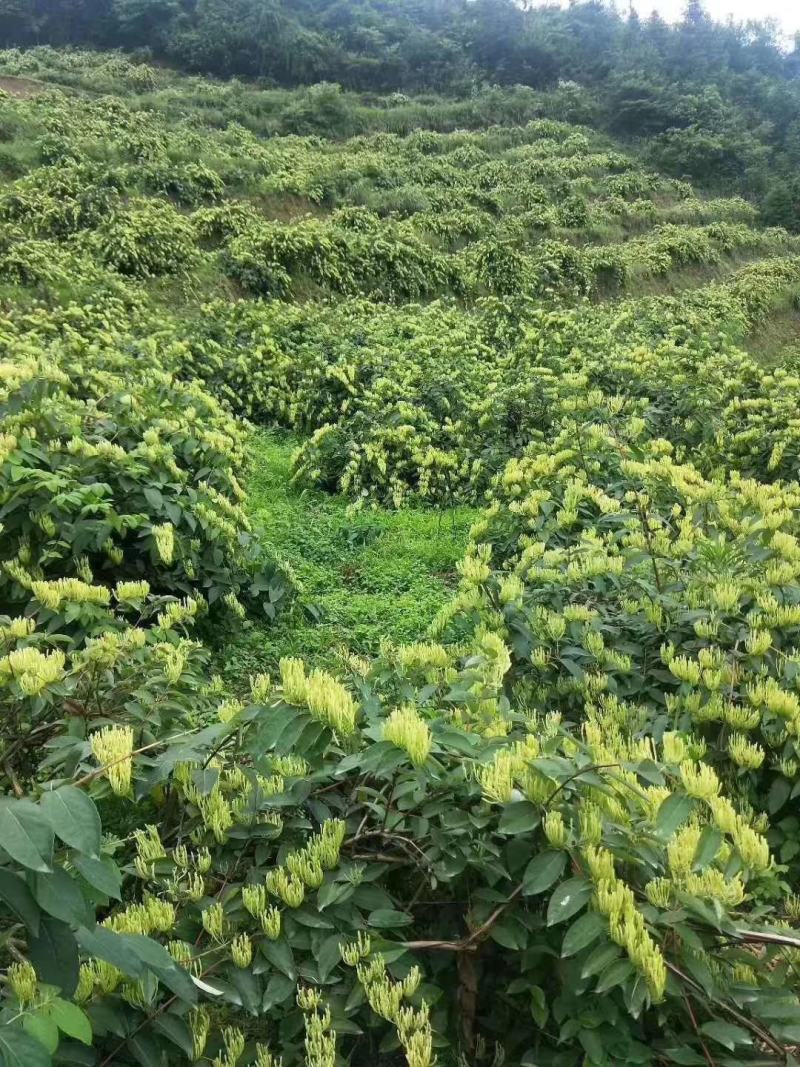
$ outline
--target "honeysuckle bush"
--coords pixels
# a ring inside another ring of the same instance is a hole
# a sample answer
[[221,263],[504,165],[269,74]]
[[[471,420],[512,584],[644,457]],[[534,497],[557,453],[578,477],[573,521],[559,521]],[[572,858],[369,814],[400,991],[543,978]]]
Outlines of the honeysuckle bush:
[[[87,674],[100,716],[85,719],[66,760],[58,747],[46,757],[53,779],[3,803],[0,818],[0,909],[14,955],[2,994],[0,1047],[34,1065],[77,1056],[87,1063],[197,1062],[274,1064],[397,1063],[415,1067],[482,1060],[528,1064],[701,1062],[710,1047],[719,1065],[781,1061],[799,1026],[792,921],[799,909],[770,853],[759,817],[730,799],[696,736],[669,730],[658,743],[635,730],[623,704],[604,693],[587,703],[581,727],[507,699],[510,650],[488,630],[468,649],[425,644],[386,649],[374,664],[350,661],[346,683],[293,660],[282,661],[278,681],[254,676],[248,700],[220,700],[213,685],[200,691],[200,708],[216,711],[204,728],[147,744],[118,708],[136,701],[115,695],[136,672],[160,682],[163,705],[183,707],[187,721],[199,698],[193,666],[168,667],[161,644],[180,650],[182,619],[167,607],[160,641],[136,627],[111,631],[75,654],[62,679],[30,667],[45,701],[74,703]],[[55,641],[9,619],[4,639],[47,655]],[[102,835],[100,812],[128,829]],[[114,723],[102,725],[105,700],[114,708]]]
[[100,262],[124,275],[147,277],[186,272],[191,266],[197,255],[191,224],[171,205],[154,201],[131,202],[122,210],[112,214],[92,233],[89,246]]
[[[706,474],[730,465],[764,480],[797,476],[797,430],[790,412],[796,403],[797,371],[790,355],[783,366],[768,374],[734,342],[764,319],[800,279],[800,260],[781,256],[742,269],[723,282],[681,295],[605,306],[542,306],[540,299],[494,296],[468,311],[444,302],[399,308],[358,300],[335,306],[213,302],[187,325],[183,374],[202,378],[211,390],[253,421],[282,424],[306,436],[296,459],[297,477],[360,499],[398,506],[411,499],[480,501],[496,472],[529,444],[556,434],[573,398],[599,387],[634,409],[646,410],[652,432],[669,438],[680,456],[691,457]],[[512,246],[505,246],[503,270],[515,271],[519,265]],[[493,270],[500,271],[502,256],[493,257]]]
[[24,616],[4,617],[0,626],[0,676],[2,680],[2,764],[11,786],[34,780],[37,772],[70,774],[89,753],[91,736],[125,736],[136,749],[175,734],[182,735],[213,717],[215,685],[209,682],[206,651],[191,633],[208,606],[199,599],[152,595],[147,581],[119,581],[111,590],[74,579],[40,583],[39,595],[49,602],[48,593],[59,594],[60,602],[43,603]]
[[225,251],[226,270],[248,290],[257,294],[289,298],[295,285],[304,281],[340,293],[380,293],[384,299],[411,299],[459,286],[456,272],[442,255],[424,243],[417,235],[400,224],[380,223],[376,216],[374,225],[366,230],[323,223],[311,218],[289,225],[262,223],[233,237]]
[[579,722],[587,699],[619,701],[631,723],[659,738],[665,731],[693,732],[710,765],[718,769],[732,794],[775,817],[771,837],[781,861],[794,866],[800,845],[795,831],[780,821],[800,793],[798,734],[800,715],[797,656],[800,597],[796,483],[765,485],[733,472],[726,478],[706,479],[693,466],[676,462],[669,442],[646,435],[644,419],[615,420],[608,410],[605,424],[585,405],[549,447],[510,462],[495,484],[491,506],[473,531],[473,541],[462,565],[462,589],[435,624],[461,634],[475,626],[489,627],[513,649],[510,676],[515,696],[540,713],[554,709]]
[[272,617],[290,588],[282,569],[258,545],[242,506],[244,493],[235,474],[245,465],[245,431],[199,386],[178,381],[173,372],[174,354],[156,341],[138,341],[113,324],[128,311],[114,300],[109,305],[66,312],[60,336],[53,337],[55,323],[41,310],[22,320],[6,319],[2,324],[4,356],[0,397],[3,431],[0,441],[0,587],[5,608],[28,613],[46,609],[54,619],[71,625],[74,603],[108,603],[110,587],[120,580],[146,580],[156,594],[200,595],[211,607],[223,605],[235,614],[252,605]]

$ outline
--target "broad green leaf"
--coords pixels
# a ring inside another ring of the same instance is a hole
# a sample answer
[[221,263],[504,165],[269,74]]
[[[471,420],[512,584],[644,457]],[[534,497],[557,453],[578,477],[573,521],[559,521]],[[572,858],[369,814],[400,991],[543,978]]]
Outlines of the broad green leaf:
[[161,1045],[152,1034],[145,1031],[140,1031],[130,1036],[125,1046],[141,1067],[160,1067],[164,1062]]
[[77,854],[72,857],[72,862],[76,869],[91,886],[106,896],[117,900],[121,899],[121,872],[111,857],[105,856],[98,858]]
[[355,888],[350,882],[334,882],[330,881],[321,886],[317,894],[317,906],[322,910],[351,897],[355,892]]
[[265,940],[260,943],[260,950],[263,956],[279,971],[292,981],[297,981],[297,972],[291,947],[286,939],[282,938],[276,941]]
[[66,997],[72,996],[77,985],[79,965],[78,946],[74,935],[66,923],[48,915],[43,915],[39,935],[29,941],[29,958],[42,982],[56,987]]
[[35,871],[48,872],[51,868],[53,845],[53,832],[41,811],[35,804],[25,800],[4,800],[0,805],[0,845],[10,856],[24,867]]
[[340,943],[345,942],[343,936],[339,934],[333,934],[326,938],[322,943],[316,955],[316,960],[320,981],[325,982],[341,961]]
[[369,925],[381,929],[387,929],[401,927],[410,924],[413,920],[412,916],[407,913],[393,909],[379,909],[370,913],[367,920]]
[[675,793],[666,798],[660,806],[656,818],[656,831],[662,840],[669,839],[682,824],[690,817],[696,806],[696,800],[684,794]]
[[189,1003],[194,1003],[197,999],[197,992],[188,972],[174,961],[167,950],[160,943],[149,937],[136,934],[127,934],[125,938],[126,943],[149,971],[155,975],[172,993]]
[[715,1020],[703,1024],[700,1029],[702,1034],[711,1038],[730,1050],[734,1051],[738,1045],[752,1045],[752,1036],[747,1030],[731,1023]]
[[700,872],[711,863],[717,855],[722,843],[722,835],[715,827],[707,826],[702,831],[693,862],[693,869]]
[[791,795],[792,789],[792,782],[782,776],[776,776],[773,780],[770,787],[767,799],[767,808],[770,815],[776,814],[785,804]]
[[76,881],[62,868],[56,867],[51,873],[34,873],[29,876],[32,891],[39,906],[47,913],[64,922],[77,926],[85,925],[94,919],[93,911],[89,907]]
[[115,966],[128,976],[134,978],[140,977],[145,969],[139,956],[132,952],[127,943],[127,935],[120,934],[101,926],[78,929],[76,936],[81,949],[85,953],[103,960]]
[[578,1033],[578,1038],[591,1063],[607,1063],[607,1058],[602,1039],[600,1035],[595,1029],[591,1029],[581,1028]]
[[65,785],[54,791],[44,793],[41,799],[41,807],[55,834],[67,845],[91,856],[99,855],[102,830],[100,816],[92,799],[82,790],[70,785]]
[[274,1007],[285,1002],[289,998],[294,996],[296,988],[294,980],[283,974],[273,974],[270,978],[262,1002],[262,1011],[268,1012]]
[[92,1028],[88,1017],[78,1005],[60,998],[56,998],[48,1004],[50,1017],[60,1030],[69,1036],[87,1045],[92,1045]]
[[598,946],[589,954],[584,963],[581,970],[581,977],[586,978],[601,971],[620,955],[620,948],[613,942],[607,942]]
[[262,988],[259,978],[249,969],[243,969],[232,965],[228,968],[227,973],[230,984],[237,991],[240,1004],[250,1015],[255,1016],[260,1013],[262,1000]]
[[580,910],[590,898],[593,890],[591,883],[584,877],[574,877],[557,886],[550,899],[547,911],[547,926],[553,926],[570,918]]
[[45,1014],[28,1014],[23,1016],[22,1023],[24,1031],[39,1041],[51,1055],[57,1050],[59,1043],[59,1031],[57,1025]]
[[596,912],[590,912],[577,919],[567,931],[563,939],[561,953],[562,957],[569,957],[584,949],[600,936],[608,932],[608,925],[603,916]]
[[695,1053],[685,1047],[672,1047],[663,1049],[663,1054],[669,1063],[673,1063],[687,1067],[700,1067],[708,1062],[703,1056]]
[[567,854],[560,850],[545,850],[533,858],[528,865],[523,877],[523,892],[528,895],[533,895],[544,892],[560,877],[566,864]]
[[531,802],[524,800],[506,805],[501,815],[498,825],[498,832],[509,835],[513,835],[533,832],[541,822],[538,810]]
[[528,940],[528,934],[525,928],[519,923],[515,923],[511,917],[504,917],[492,925],[489,934],[492,939],[504,947],[516,952],[522,951],[526,948]]
[[45,1045],[29,1034],[20,1026],[16,1024],[0,1025],[0,1054],[4,1067],[51,1067],[51,1057]]
[[153,1028],[161,1033],[184,1053],[190,1060],[193,1055],[193,1040],[191,1030],[186,1021],[179,1016],[171,1012],[162,1012],[153,1019]]
[[599,994],[607,991],[626,981],[635,974],[635,969],[633,965],[626,957],[611,964],[600,976],[595,992]]
[[0,897],[19,920],[24,923],[32,935],[38,934],[40,919],[40,910],[28,886],[24,880],[6,868],[0,868]]
[[531,995],[531,1014],[538,1027],[541,1029],[546,1025],[549,1015],[549,1011],[545,994],[541,987],[537,986],[533,986],[530,991]]

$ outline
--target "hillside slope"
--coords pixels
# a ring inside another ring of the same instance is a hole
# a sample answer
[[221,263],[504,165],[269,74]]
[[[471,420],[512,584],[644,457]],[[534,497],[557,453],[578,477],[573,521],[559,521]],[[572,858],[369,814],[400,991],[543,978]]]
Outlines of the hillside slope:
[[791,1063],[800,1030],[796,924],[800,915],[800,652],[800,237],[763,225],[746,199],[708,194],[659,171],[563,106],[570,90],[488,89],[470,97],[357,97],[326,85],[291,91],[189,77],[110,52],[0,52],[0,416],[0,932],[0,1064],[181,1065],[283,1067],[609,1067]]

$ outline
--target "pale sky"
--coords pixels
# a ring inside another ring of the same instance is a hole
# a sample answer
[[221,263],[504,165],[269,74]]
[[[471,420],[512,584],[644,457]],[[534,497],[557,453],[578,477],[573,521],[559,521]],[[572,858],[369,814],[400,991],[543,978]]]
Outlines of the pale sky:
[[[713,18],[723,21],[732,15],[737,22],[755,18],[762,19],[772,17],[778,21],[788,36],[800,29],[800,0],[721,0],[704,0],[704,7]],[[683,0],[634,0],[634,4],[641,16],[646,17],[655,9],[666,19],[671,21],[679,17],[685,5]],[[622,7],[628,6],[623,2]]]

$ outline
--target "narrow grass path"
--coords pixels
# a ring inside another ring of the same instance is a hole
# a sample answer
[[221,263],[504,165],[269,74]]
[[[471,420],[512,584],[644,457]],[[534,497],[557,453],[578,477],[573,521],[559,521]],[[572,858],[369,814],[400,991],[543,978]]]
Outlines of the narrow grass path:
[[400,643],[421,639],[435,614],[451,595],[457,578],[456,564],[463,555],[469,528],[479,512],[473,508],[380,510],[349,514],[347,499],[291,485],[291,458],[296,442],[288,436],[264,432],[253,439],[254,465],[248,480],[248,510],[263,539],[293,568],[301,588],[300,602],[271,625],[250,623],[226,641],[215,666],[233,688],[240,688],[251,672],[274,671],[281,656],[300,655],[311,665],[334,670],[344,648],[357,653],[376,652],[381,636]]

